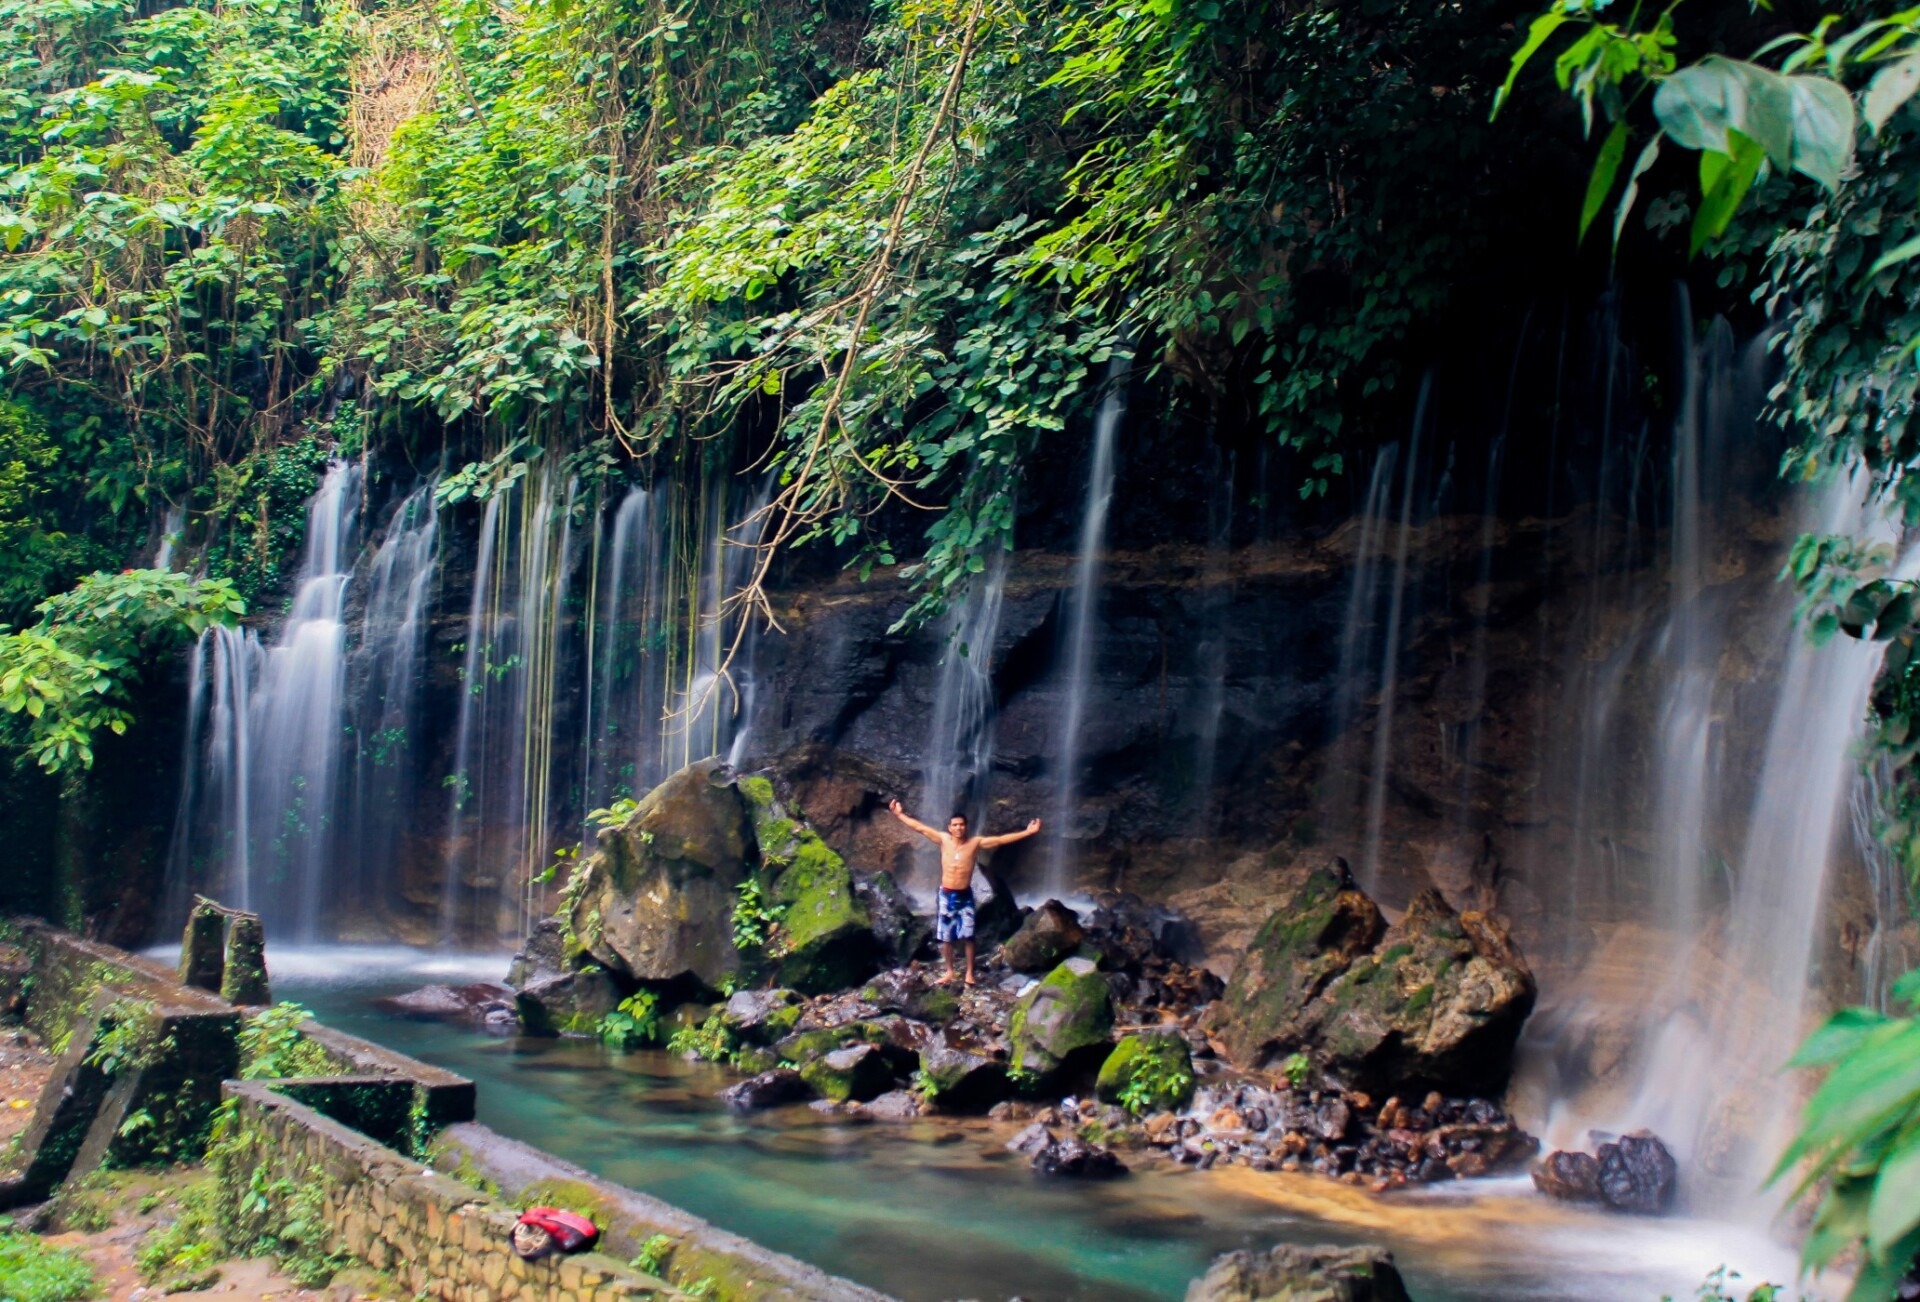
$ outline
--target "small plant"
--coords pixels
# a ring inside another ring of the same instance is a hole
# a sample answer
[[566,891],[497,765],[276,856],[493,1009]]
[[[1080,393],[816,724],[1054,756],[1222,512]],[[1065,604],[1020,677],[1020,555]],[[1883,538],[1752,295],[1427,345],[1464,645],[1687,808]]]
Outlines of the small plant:
[[675,1239],[665,1234],[654,1234],[643,1242],[630,1264],[636,1269],[651,1276],[661,1277],[667,1261],[675,1245]]
[[610,806],[593,810],[588,815],[588,822],[601,830],[610,830],[623,826],[631,817],[638,807],[636,801],[631,798],[623,798],[613,802]]
[[713,1276],[705,1276],[683,1290],[684,1295],[689,1298],[704,1299],[716,1297],[718,1293],[718,1282]]
[[332,1074],[333,1066],[325,1051],[302,1034],[301,1026],[312,1017],[310,1012],[297,1003],[283,1002],[249,1016],[239,1035],[243,1079],[274,1079]]
[[737,1047],[732,1029],[726,1024],[721,1013],[717,1010],[698,1026],[684,1026],[672,1033],[667,1042],[668,1051],[677,1055],[718,1063],[731,1062]]
[[1312,1062],[1304,1053],[1295,1052],[1281,1063],[1280,1073],[1291,1089],[1298,1089],[1302,1087],[1312,1071]]
[[617,1008],[600,1019],[599,1037],[611,1047],[624,1050],[658,1042],[660,1038],[659,996],[655,992],[642,990],[622,1001]]
[[[1742,1277],[1722,1264],[1709,1274],[1694,1293],[1694,1302],[1742,1302],[1741,1296],[1732,1290],[1731,1284]],[[1753,1288],[1745,1295],[1744,1302],[1782,1302],[1780,1286],[1768,1283],[1761,1283]],[[1662,1296],[1661,1302],[1675,1302],[1671,1294]]]
[[169,1293],[208,1288],[219,1278],[216,1263],[224,1256],[220,1233],[212,1218],[213,1191],[210,1181],[202,1181],[181,1191],[179,1215],[172,1221],[153,1229],[143,1238],[135,1254],[135,1263],[145,1283]]
[[786,906],[772,904],[768,902],[758,881],[751,876],[741,883],[732,916],[732,934],[736,949],[743,951],[758,951],[764,949],[775,933],[786,912]]
[[937,1101],[942,1091],[938,1081],[923,1069],[916,1069],[912,1074],[909,1087],[911,1091],[919,1096],[924,1102],[933,1103]]
[[48,1247],[36,1236],[16,1231],[10,1219],[0,1217],[0,1296],[11,1302],[74,1302],[96,1296],[96,1281],[88,1264],[74,1252]]
[[152,1065],[161,1050],[154,1005],[149,1001],[123,1000],[113,1005],[108,1015],[109,1026],[99,1037],[87,1059],[88,1064],[108,1076],[116,1076]]

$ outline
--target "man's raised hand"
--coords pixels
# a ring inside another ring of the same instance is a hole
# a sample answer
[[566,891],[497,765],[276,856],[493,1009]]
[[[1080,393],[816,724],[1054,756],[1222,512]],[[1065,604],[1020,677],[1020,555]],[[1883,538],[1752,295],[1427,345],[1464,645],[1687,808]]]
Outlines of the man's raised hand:
[[892,814],[897,817],[903,817],[903,811],[902,802],[896,798],[889,801],[887,807]]
[[1041,830],[1042,822],[1039,818],[1031,819],[1027,826],[1026,831],[1029,835],[1036,834]]

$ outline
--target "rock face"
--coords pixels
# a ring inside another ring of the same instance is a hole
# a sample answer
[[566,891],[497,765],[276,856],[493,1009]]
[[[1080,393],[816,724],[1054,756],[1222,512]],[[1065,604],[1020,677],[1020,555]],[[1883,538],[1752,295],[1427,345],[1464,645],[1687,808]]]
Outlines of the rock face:
[[1282,1244],[1263,1254],[1244,1250],[1217,1257],[1204,1276],[1189,1286],[1185,1302],[1409,1302],[1409,1297],[1390,1252],[1380,1248],[1297,1247]]
[[862,1043],[829,1052],[806,1064],[799,1072],[803,1080],[823,1097],[836,1102],[873,1100],[889,1090],[894,1076],[885,1056],[875,1045]]
[[1377,1092],[1420,1085],[1461,1093],[1497,1094],[1510,1074],[1512,1052],[1536,994],[1533,976],[1498,920],[1477,912],[1457,914],[1435,890],[1415,895],[1400,923],[1389,929],[1372,899],[1320,868],[1261,927],[1212,1017],[1211,1028],[1232,1060],[1245,1067],[1266,1067],[1294,1052],[1303,1052],[1323,1074],[1349,1087]]
[[689,976],[712,988],[740,969],[740,957],[732,941],[731,921],[738,888],[748,873],[752,841],[747,806],[721,760],[705,760],[681,770],[649,793],[624,825],[601,833],[600,847],[579,869],[586,879],[570,909],[571,929],[589,955],[612,971],[638,981],[665,982]]
[[1001,956],[1014,971],[1032,973],[1048,972],[1079,949],[1086,936],[1075,913],[1057,900],[1050,899],[1028,914],[1016,932],[1003,945]]
[[538,1035],[572,1034],[591,1035],[598,1033],[600,1020],[617,1007],[622,996],[619,987],[604,968],[591,964],[579,970],[536,978],[515,991],[515,1008],[527,1033]]
[[1136,1101],[1153,1111],[1175,1111],[1185,1107],[1194,1093],[1194,1071],[1189,1047],[1184,1039],[1174,1035],[1149,1033],[1123,1036],[1100,1069],[1096,1085],[1097,1096],[1104,1102],[1119,1103],[1128,1099],[1130,1093],[1139,1096]]
[[1016,1006],[1009,1027],[1013,1071],[1045,1075],[1061,1068],[1072,1055],[1108,1043],[1113,1024],[1112,990],[1091,959],[1072,958],[1059,965]]

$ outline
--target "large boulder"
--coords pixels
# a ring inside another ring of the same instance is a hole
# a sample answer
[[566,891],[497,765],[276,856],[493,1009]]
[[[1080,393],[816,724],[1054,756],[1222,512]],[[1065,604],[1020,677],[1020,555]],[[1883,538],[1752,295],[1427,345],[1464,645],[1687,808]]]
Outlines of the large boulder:
[[741,968],[731,923],[739,886],[750,871],[753,841],[747,806],[723,762],[712,758],[681,769],[646,796],[623,826],[601,832],[599,850],[582,862],[570,890],[569,924],[580,945],[597,962],[636,981],[662,982],[689,976],[714,988]]
[[1305,1247],[1282,1245],[1263,1253],[1243,1249],[1216,1258],[1204,1276],[1189,1285],[1185,1302],[1411,1302],[1389,1251],[1371,1246],[1344,1248],[1327,1246]]
[[1601,1201],[1613,1210],[1644,1215],[1659,1215],[1671,1210],[1677,1183],[1677,1164],[1666,1146],[1648,1130],[1638,1130],[1597,1148],[1597,1185]]
[[918,1071],[926,1093],[946,1111],[983,1111],[1001,1100],[1007,1093],[1008,1083],[1005,1066],[987,1055],[951,1045],[942,1040],[933,1040],[920,1049]]
[[864,1102],[877,1098],[892,1087],[894,1074],[885,1054],[873,1044],[859,1043],[827,1053],[809,1062],[799,1070],[803,1080],[823,1097],[836,1102],[858,1101]]
[[1415,1085],[1461,1094],[1498,1094],[1510,1074],[1513,1049],[1536,995],[1534,977],[1498,920],[1478,912],[1456,913],[1435,890],[1415,896],[1401,922],[1389,929],[1373,901],[1326,870],[1318,870],[1263,924],[1211,1017],[1210,1027],[1231,1060],[1246,1068],[1270,1067],[1294,1052],[1304,1052],[1323,1074],[1346,1087],[1379,1093]]
[[1044,1075],[1058,1070],[1076,1055],[1108,1044],[1115,1019],[1110,985],[1092,960],[1074,957],[1062,963],[1016,1004],[1009,1026],[1013,1072]]
[[1016,932],[1003,945],[1000,956],[1012,970],[1028,973],[1048,972],[1079,949],[1086,936],[1076,914],[1058,900],[1050,899],[1028,914]]

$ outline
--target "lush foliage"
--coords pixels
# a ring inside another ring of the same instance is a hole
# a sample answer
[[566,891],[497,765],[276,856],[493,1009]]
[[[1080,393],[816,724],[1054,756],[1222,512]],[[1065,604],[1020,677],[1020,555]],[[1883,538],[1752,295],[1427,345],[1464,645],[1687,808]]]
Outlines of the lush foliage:
[[196,636],[213,623],[230,624],[245,608],[232,586],[220,579],[192,580],[187,575],[156,570],[129,570],[116,574],[96,574],[38,606],[38,623],[0,637],[0,708],[8,717],[6,739],[48,771],[91,764],[93,735],[101,729],[120,734],[131,724],[130,689],[138,682],[142,665],[156,652]]
[[239,1033],[242,1079],[275,1079],[336,1074],[332,1062],[320,1046],[305,1038],[301,1029],[312,1014],[298,1003],[282,1002],[249,1016]]
[[1911,1014],[1920,1006],[1920,973],[1910,973],[1895,984],[1894,997],[1908,1015],[1891,1016],[1855,1007],[1837,1012],[1798,1050],[1791,1066],[1826,1069],[1826,1077],[1806,1106],[1800,1133],[1781,1158],[1773,1179],[1797,1174],[1796,1197],[1817,1196],[1817,1207],[1802,1257],[1811,1268],[1823,1266],[1857,1248],[1862,1258],[1850,1299],[1889,1298],[1920,1252],[1920,1019]]
[[10,1220],[0,1219],[0,1296],[15,1302],[76,1302],[96,1295],[96,1284],[92,1270],[75,1252],[48,1247],[36,1236],[15,1230]]
[[739,886],[731,918],[732,938],[737,950],[756,953],[764,949],[773,938],[785,916],[787,905],[770,902],[757,878],[749,876]]

